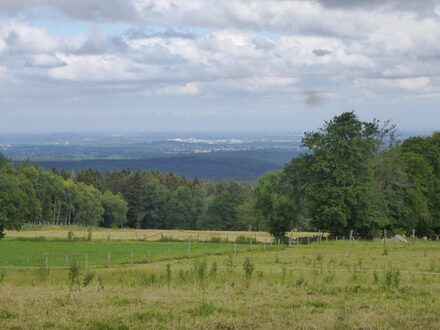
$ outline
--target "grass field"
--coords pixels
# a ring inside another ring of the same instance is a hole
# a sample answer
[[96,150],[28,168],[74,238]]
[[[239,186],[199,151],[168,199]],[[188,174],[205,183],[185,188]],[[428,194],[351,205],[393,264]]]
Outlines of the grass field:
[[[258,245],[223,243],[183,242],[150,242],[128,241],[93,241],[89,242],[41,241],[13,240],[9,239],[0,242],[0,267],[12,266],[17,267],[46,267],[46,259],[48,267],[66,267],[74,257],[82,267],[97,267],[135,263],[145,263],[178,258],[230,253],[260,249],[264,246]],[[268,244],[267,249],[271,248]]]
[[[179,240],[186,240],[189,238],[193,240],[209,241],[214,238],[218,238],[224,241],[234,242],[240,236],[253,239],[259,242],[269,242],[273,240],[272,236],[268,232],[240,231],[207,231],[185,230],[170,230],[148,229],[116,229],[92,228],[92,240],[136,240],[157,241],[164,237]],[[87,227],[78,227],[70,226],[66,227],[54,226],[29,226],[20,231],[7,231],[6,234],[8,238],[37,238],[44,237],[48,239],[66,239],[69,231],[73,233],[76,238],[87,238],[89,231]],[[310,237],[316,235],[316,233],[308,232],[291,232],[288,236],[297,237]]]
[[[213,255],[179,259],[159,259],[148,264],[135,264],[131,266],[86,269],[82,264],[78,278],[80,285],[74,284],[70,293],[69,269],[0,269],[0,324],[2,329],[232,329],[261,329],[284,328],[325,329],[440,329],[440,243],[418,241],[413,244],[388,242],[388,254],[384,255],[382,242],[353,242],[351,246],[348,241],[324,242],[263,251],[259,244],[254,251],[241,250],[238,254]],[[9,251],[23,243],[48,243],[10,240],[0,242],[1,254],[5,253],[4,246]],[[170,242],[154,242],[159,250],[166,250]],[[216,247],[215,243],[199,243],[202,251],[208,246]],[[142,244],[142,242],[121,242],[121,244]],[[78,243],[48,242],[67,245]],[[184,252],[186,243],[180,243]]]

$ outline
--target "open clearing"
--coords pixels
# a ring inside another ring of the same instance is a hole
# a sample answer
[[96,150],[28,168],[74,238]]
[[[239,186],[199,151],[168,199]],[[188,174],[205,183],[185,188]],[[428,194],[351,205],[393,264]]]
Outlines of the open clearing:
[[[231,253],[176,259],[159,259],[150,263],[86,269],[82,261],[79,278],[81,285],[74,285],[69,296],[68,269],[0,269],[0,322],[2,329],[48,329],[52,328],[93,329],[195,329],[234,329],[311,328],[336,329],[353,328],[440,329],[440,243],[417,241],[414,245],[388,242],[388,255],[383,255],[383,242],[349,242],[340,240],[288,247],[263,251],[262,245],[255,245],[255,250],[249,252],[246,244],[235,256],[229,244],[223,244]],[[63,244],[67,246],[80,242],[38,242],[8,240],[0,242],[0,251],[2,256],[23,244]],[[121,242],[121,244],[153,244],[165,252],[170,244],[181,244],[181,251],[185,254],[186,242]],[[220,243],[199,243],[201,252],[210,247],[219,248]],[[247,270],[248,278],[243,267],[245,260],[249,260]],[[102,244],[106,242],[81,242],[81,244]]]

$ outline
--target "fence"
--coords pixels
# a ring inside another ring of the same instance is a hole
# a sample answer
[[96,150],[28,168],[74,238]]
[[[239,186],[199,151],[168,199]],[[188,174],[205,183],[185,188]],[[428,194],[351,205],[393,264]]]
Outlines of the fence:
[[[82,242],[78,244],[72,244],[65,242],[37,242],[41,245],[46,245],[48,252],[40,252],[25,250],[20,251],[19,245],[15,253],[0,255],[0,268],[44,268],[48,269],[59,268],[67,268],[72,264],[73,260],[83,268],[126,266],[132,266],[136,264],[145,264],[162,261],[213,255],[235,254],[253,251],[257,252],[278,249],[278,245],[270,244],[256,244],[251,242],[247,244],[227,243],[203,243],[189,240],[185,242],[170,242],[166,243],[152,242],[115,243],[99,242]],[[17,244],[17,241],[6,241],[2,243]],[[19,241],[26,246],[33,245],[25,241]]]

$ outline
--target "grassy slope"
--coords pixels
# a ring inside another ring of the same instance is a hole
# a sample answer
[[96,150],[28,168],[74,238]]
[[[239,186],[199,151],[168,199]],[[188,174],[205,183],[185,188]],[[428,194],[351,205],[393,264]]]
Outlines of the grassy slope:
[[[233,259],[234,267],[228,266],[229,256],[208,256],[208,271],[215,261],[220,267],[216,277],[207,275],[202,285],[193,271],[194,261],[189,259],[171,261],[171,284],[168,289],[165,273],[166,261],[126,268],[106,268],[94,270],[96,279],[88,286],[80,290],[76,288],[68,300],[67,271],[52,270],[48,273],[42,270],[8,270],[3,272],[3,280],[0,284],[0,323],[5,329],[14,328],[138,329],[151,328],[223,329],[244,328],[317,328],[332,329],[355,328],[440,329],[440,244],[432,242],[416,242],[415,246],[389,243],[389,255],[382,255],[383,249],[381,242],[355,242],[351,248],[347,242],[338,241],[306,246],[296,246],[280,251],[241,253]],[[245,257],[250,257],[256,268],[248,287],[244,279],[242,265]]]

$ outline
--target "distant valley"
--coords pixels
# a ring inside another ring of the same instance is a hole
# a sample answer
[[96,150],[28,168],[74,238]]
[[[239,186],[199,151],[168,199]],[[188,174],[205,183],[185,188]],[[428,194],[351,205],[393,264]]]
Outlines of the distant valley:
[[122,169],[139,170],[137,169],[171,172],[191,178],[212,179],[218,180],[227,179],[241,179],[252,180],[267,172],[280,169],[294,157],[301,153],[300,143],[301,133],[289,134],[198,134],[194,135],[171,133],[159,134],[133,134],[129,135],[111,134],[55,134],[0,136],[0,152],[17,162],[28,160],[48,169],[54,168],[76,172],[82,169],[91,168],[104,172]]

